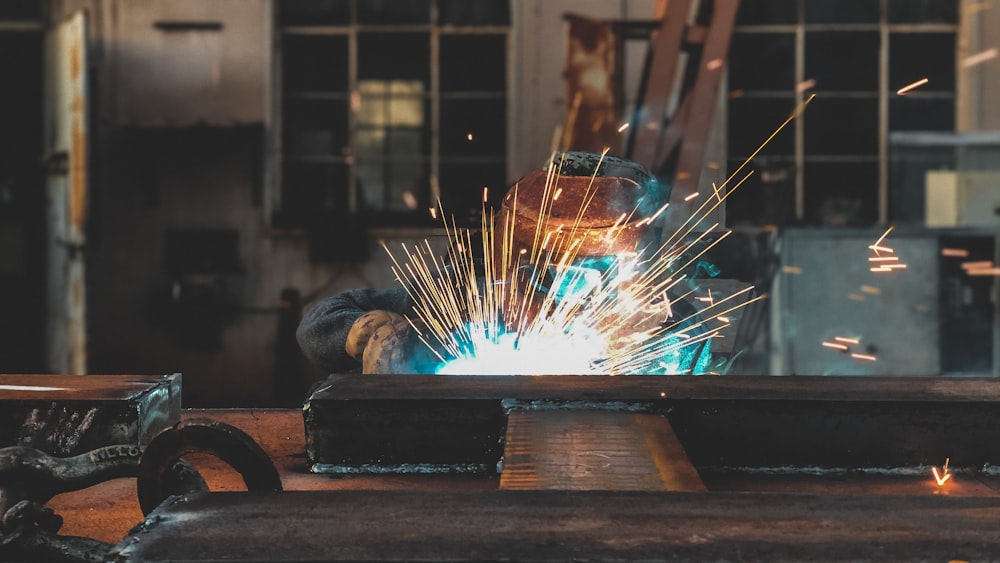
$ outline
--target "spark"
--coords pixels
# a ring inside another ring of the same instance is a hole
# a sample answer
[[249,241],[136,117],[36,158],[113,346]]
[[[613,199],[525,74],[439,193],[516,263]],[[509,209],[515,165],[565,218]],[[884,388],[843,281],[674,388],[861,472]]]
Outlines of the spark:
[[719,162],[713,161],[709,161],[706,165],[707,168],[711,170],[717,170],[721,168],[721,166]]
[[939,487],[943,486],[952,476],[948,468],[950,458],[946,458],[945,464],[942,468],[942,472],[939,473],[936,466],[932,466],[932,473],[936,482]]
[[429,209],[430,215],[432,219],[437,220],[437,208],[435,207],[430,207]]
[[469,132],[466,136],[467,141],[469,141],[469,142],[473,141],[473,133]]
[[868,361],[875,361],[878,359],[873,355],[858,353],[851,353],[851,357],[856,359]]
[[995,267],[991,268],[974,269],[967,271],[967,275],[972,276],[1000,276],[1000,268]]
[[895,227],[891,226],[873,243],[873,245],[869,248],[877,248],[880,244],[888,235],[893,229]]
[[[518,205],[518,184],[513,185],[505,196],[504,214],[497,214],[483,206],[480,229],[483,239],[474,241],[471,230],[459,228],[455,218],[447,219],[440,201],[437,206],[443,221],[448,248],[442,256],[427,242],[415,245],[401,244],[402,254],[398,257],[383,244],[392,262],[392,272],[415,304],[413,314],[407,318],[416,335],[440,361],[437,373],[488,374],[623,374],[674,373],[703,347],[729,325],[727,314],[768,297],[764,294],[748,299],[752,286],[722,297],[710,294],[707,305],[690,314],[674,315],[669,301],[689,298],[691,292],[682,293],[683,273],[731,232],[712,238],[718,223],[694,233],[726,198],[740,187],[754,174],[742,170],[777,134],[802,112],[813,96],[808,97],[719,187],[722,197],[705,199],[672,234],[666,235],[656,247],[622,249],[618,236],[653,219],[634,210],[620,214],[605,236],[587,243],[605,247],[580,252],[584,237],[591,234],[582,223],[587,207],[597,194],[594,183],[602,164],[598,163],[584,192],[575,218],[553,217],[552,203],[559,189],[561,163],[552,160],[546,174],[532,240],[515,242],[514,227]],[[583,265],[588,257],[610,258],[613,267],[603,270]]]
[[949,257],[968,257],[969,251],[964,249],[950,248],[941,248],[941,255]]
[[796,85],[796,91],[800,93],[807,91],[815,87],[816,83],[815,79],[808,79],[801,82]]
[[848,298],[856,301],[863,302],[866,298],[862,295],[857,293],[848,293]]
[[782,267],[783,273],[792,274],[802,274],[802,267],[787,265]]
[[57,387],[37,386],[15,385],[9,385],[5,384],[0,386],[0,391],[6,390],[15,391],[39,391],[43,392],[62,391],[68,390],[68,388]]
[[923,78],[903,87],[897,90],[897,95],[904,95],[915,89],[920,87],[928,83],[930,81],[926,78]]
[[627,130],[630,126],[630,124],[626,122],[621,125],[617,130],[618,133],[622,133]]
[[835,336],[834,340],[845,343],[857,345],[861,341],[857,338],[849,337]]
[[992,48],[969,56],[962,60],[962,67],[968,68],[980,64],[998,57],[999,53],[997,48]]
[[660,395],[660,397],[666,397],[666,393],[665,392],[661,392]]
[[488,187],[484,186],[482,193],[482,201],[484,204],[488,202]]
[[684,202],[690,201],[696,198],[700,195],[699,192],[693,192],[684,198]]
[[892,272],[892,269],[887,267],[881,266],[877,267],[871,267],[870,270],[872,272]]
[[823,347],[844,351],[848,351],[849,349],[848,345],[832,342],[823,341],[822,344]]
[[723,66],[723,60],[720,58],[716,58],[711,60],[705,65],[708,70],[717,70]]
[[861,285],[860,288],[861,291],[868,294],[877,295],[881,294],[881,289],[877,287],[869,285]]
[[961,268],[965,270],[969,270],[984,269],[990,268],[994,266],[993,262],[988,260],[983,261],[977,261],[965,262],[961,264]]

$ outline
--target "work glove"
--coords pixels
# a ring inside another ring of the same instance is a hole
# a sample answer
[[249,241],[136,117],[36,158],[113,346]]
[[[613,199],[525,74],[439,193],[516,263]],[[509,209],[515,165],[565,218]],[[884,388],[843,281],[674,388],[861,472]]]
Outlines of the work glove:
[[362,372],[366,374],[387,374],[414,373],[411,360],[413,333],[409,322],[402,316],[394,312],[383,310],[376,310],[366,313],[354,321],[349,331],[345,347],[347,353],[362,363]]

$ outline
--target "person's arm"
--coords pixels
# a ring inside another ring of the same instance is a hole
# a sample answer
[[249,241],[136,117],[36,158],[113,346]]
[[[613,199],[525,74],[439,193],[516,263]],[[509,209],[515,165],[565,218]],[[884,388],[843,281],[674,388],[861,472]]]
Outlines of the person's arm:
[[354,322],[365,313],[376,310],[385,310],[402,315],[411,313],[413,304],[403,288],[380,290],[362,288],[345,291],[327,298],[320,302],[303,316],[296,333],[300,347],[307,358],[313,363],[328,373],[343,373],[357,370],[361,365],[360,360],[352,357],[345,350],[348,335]]

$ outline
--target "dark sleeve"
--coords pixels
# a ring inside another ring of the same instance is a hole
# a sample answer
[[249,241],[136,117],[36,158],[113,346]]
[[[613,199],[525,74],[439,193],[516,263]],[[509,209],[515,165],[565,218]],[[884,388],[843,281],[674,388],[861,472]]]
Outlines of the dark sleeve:
[[380,290],[363,288],[345,291],[324,299],[304,314],[296,333],[298,342],[305,356],[314,364],[329,373],[344,373],[358,370],[360,362],[346,354],[345,347],[350,329],[355,320],[367,312],[375,310],[386,310],[401,314],[412,314],[413,303],[403,288]]

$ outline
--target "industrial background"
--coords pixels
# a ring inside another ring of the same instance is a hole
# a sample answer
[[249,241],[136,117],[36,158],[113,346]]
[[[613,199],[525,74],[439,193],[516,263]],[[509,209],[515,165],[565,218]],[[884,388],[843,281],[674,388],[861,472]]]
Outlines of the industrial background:
[[[477,224],[483,186],[496,193],[546,160],[554,147],[645,150],[643,122],[636,102],[654,93],[645,56],[658,27],[657,0],[5,0],[0,5],[0,367],[5,373],[184,374],[184,406],[297,406],[311,383],[324,377],[302,359],[293,335],[301,313],[322,297],[353,287],[394,285],[383,245],[442,235],[429,211],[438,197],[461,224]],[[722,277],[756,284],[769,305],[745,316],[738,374],[982,376],[999,374],[995,240],[1000,221],[1000,61],[996,60],[1000,12],[989,3],[940,0],[744,0],[721,44],[728,56],[709,65],[721,78],[688,108],[677,97],[663,101],[665,109],[687,108],[684,141],[697,150],[698,170],[683,170],[683,157],[660,168],[681,194],[721,182],[753,154],[754,179],[729,198],[720,219],[737,233],[712,257]],[[892,225],[888,241],[909,266],[905,271],[871,272],[868,247]],[[880,360],[867,363],[821,345],[843,333],[862,337],[863,354]],[[815,93],[808,110],[758,153],[753,152],[801,101]]]

